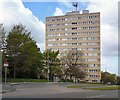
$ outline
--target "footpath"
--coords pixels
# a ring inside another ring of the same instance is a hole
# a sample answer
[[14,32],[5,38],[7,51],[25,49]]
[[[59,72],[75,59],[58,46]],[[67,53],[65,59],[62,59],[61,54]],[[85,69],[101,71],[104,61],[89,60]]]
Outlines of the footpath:
[[1,88],[2,86],[0,93],[0,94],[3,93],[15,91],[17,89],[14,87],[15,86],[9,83],[4,84],[6,83],[2,83]]

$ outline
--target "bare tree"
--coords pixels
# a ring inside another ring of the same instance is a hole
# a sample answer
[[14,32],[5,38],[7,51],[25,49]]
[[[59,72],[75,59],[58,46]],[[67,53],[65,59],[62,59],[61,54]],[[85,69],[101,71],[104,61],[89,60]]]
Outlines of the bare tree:
[[86,75],[85,68],[86,70],[87,64],[85,64],[85,62],[83,58],[84,53],[82,51],[77,50],[73,50],[69,51],[63,58],[62,56],[62,65],[64,65],[66,69],[67,72],[64,73],[67,73],[67,76],[69,71],[70,80],[72,80],[72,77],[76,78],[80,78],[81,79],[85,77]]

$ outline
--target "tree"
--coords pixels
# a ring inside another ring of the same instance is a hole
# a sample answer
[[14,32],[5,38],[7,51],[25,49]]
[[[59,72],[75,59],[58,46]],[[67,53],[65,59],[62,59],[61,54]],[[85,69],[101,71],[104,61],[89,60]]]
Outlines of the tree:
[[6,34],[5,30],[2,23],[1,25],[0,23],[0,48],[3,49],[5,48],[6,44],[6,38],[5,34]]
[[62,57],[62,65],[65,65],[66,69],[65,74],[67,73],[66,77],[67,76],[69,72],[70,79],[71,81],[73,76],[76,78],[80,78],[81,79],[85,77],[86,76],[86,72],[84,70],[87,66],[85,63],[83,57],[82,59],[83,55],[83,52],[81,51],[75,50],[73,50],[69,51],[66,55]]
[[[0,60],[2,61],[0,65],[3,66],[3,62],[6,61],[7,61],[8,57],[7,58],[8,55],[6,53],[6,34],[3,24],[0,24]],[[1,72],[3,75],[4,78],[4,74],[3,73],[5,72],[5,68],[3,67],[1,67],[0,71],[3,71]]]
[[[47,77],[48,73],[50,77],[49,77],[52,81],[53,79],[53,77],[55,74],[60,77],[62,76],[62,69],[60,65],[60,61],[57,57],[59,53],[59,50],[55,52],[55,51],[50,50],[46,50],[46,52],[45,50],[43,54],[44,62],[44,66],[45,64],[44,69],[45,74],[46,72],[46,77]],[[49,74],[48,72],[49,69]],[[46,69],[47,69],[47,70],[46,71]]]
[[120,76],[117,76],[117,85],[120,85]]
[[11,31],[10,31],[6,41],[7,43],[7,47],[6,45],[7,52],[10,58],[10,68],[9,66],[10,72],[10,76],[15,78],[16,77],[33,78],[37,78],[42,67],[41,61],[42,59],[42,53],[41,53],[39,48],[37,47],[36,43],[30,36],[31,32],[30,32],[27,30],[26,30],[25,26],[24,26],[20,24],[19,25],[15,25]]
[[117,78],[116,80],[116,75],[114,74],[112,74],[108,72],[102,72],[101,75],[101,82],[107,84],[109,82],[112,84],[116,84]]

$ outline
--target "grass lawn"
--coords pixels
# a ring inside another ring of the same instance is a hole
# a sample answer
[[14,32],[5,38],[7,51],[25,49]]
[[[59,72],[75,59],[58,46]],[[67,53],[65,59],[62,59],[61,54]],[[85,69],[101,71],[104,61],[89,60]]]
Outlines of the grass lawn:
[[[48,82],[48,80],[46,79],[27,79],[15,78],[16,79],[12,78],[7,79],[8,82]],[[50,80],[49,82],[51,82]]]
[[75,85],[72,85],[68,86],[68,88],[81,88],[83,86]]
[[93,83],[95,84],[89,83],[81,83],[79,84],[67,86],[70,88],[82,88],[86,87],[99,86],[107,86],[105,84],[101,84]]
[[88,88],[91,90],[120,90],[120,86],[106,86],[106,87],[94,88]]
[[70,88],[79,88],[84,89],[97,90],[120,90],[120,86],[116,85],[110,85],[110,86],[102,84],[87,84],[85,85],[71,85],[67,87]]

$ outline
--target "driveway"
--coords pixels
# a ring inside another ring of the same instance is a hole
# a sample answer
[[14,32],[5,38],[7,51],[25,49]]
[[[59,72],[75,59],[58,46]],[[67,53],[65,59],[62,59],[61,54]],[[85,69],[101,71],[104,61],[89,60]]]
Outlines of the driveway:
[[13,86],[17,89],[15,91],[11,92],[3,93],[3,98],[118,98],[118,90],[106,91],[101,91],[91,90],[76,88],[68,88],[67,86],[72,84],[74,83],[22,83],[18,85]]

